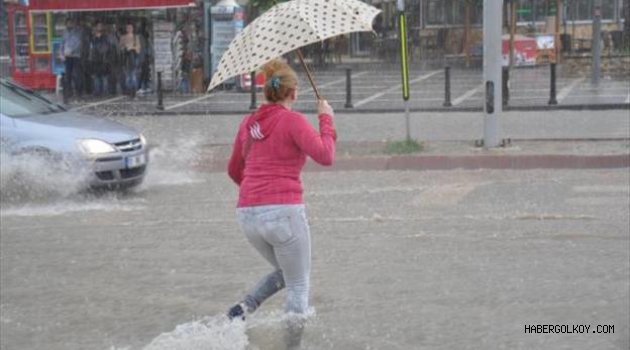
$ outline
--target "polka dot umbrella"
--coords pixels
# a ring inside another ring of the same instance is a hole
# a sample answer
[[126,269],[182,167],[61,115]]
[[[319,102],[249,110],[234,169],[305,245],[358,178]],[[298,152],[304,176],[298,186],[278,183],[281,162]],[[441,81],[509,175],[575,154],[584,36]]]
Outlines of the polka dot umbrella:
[[[381,11],[358,0],[292,0],[274,6],[256,19],[246,27],[235,37],[222,57],[208,87],[208,92],[231,77],[255,71],[270,60],[309,44],[346,33],[365,31],[372,31],[372,20]],[[297,50],[298,55],[318,98],[320,97],[309,70],[304,63],[301,53]]]

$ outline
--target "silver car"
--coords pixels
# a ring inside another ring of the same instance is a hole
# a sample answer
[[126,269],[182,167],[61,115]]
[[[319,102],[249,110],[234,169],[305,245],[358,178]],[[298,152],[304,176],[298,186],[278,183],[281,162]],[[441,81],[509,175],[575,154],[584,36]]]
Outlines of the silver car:
[[145,176],[148,162],[148,154],[145,137],[131,128],[112,121],[72,112],[34,92],[4,79],[0,79],[0,132],[2,152],[14,156],[26,155],[44,159],[53,167],[61,167],[75,173],[87,186],[95,188],[128,188],[140,184]]

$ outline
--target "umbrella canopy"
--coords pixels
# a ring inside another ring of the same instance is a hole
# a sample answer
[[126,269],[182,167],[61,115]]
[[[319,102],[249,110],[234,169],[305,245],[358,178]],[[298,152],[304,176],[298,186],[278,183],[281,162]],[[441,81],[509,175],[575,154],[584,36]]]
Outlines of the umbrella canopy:
[[372,31],[372,20],[381,11],[358,0],[293,0],[274,6],[251,23],[236,36],[223,55],[208,87],[208,92],[229,78],[238,75],[254,71],[270,60],[303,46],[342,34],[361,31]]

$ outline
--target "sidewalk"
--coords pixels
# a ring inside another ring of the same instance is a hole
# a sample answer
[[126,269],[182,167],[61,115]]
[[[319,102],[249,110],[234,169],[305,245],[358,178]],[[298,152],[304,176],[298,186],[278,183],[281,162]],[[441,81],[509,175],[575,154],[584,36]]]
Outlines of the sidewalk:
[[[410,136],[423,144],[423,151],[410,155],[389,155],[385,153],[386,143],[405,140],[405,113],[346,113],[342,111],[335,112],[335,125],[339,136],[336,163],[331,169],[308,165],[309,171],[376,169],[403,169],[418,170],[463,168],[467,169],[592,168],[621,167],[628,168],[630,155],[630,116],[627,110],[613,110],[604,112],[581,111],[527,112],[504,112],[499,119],[499,139],[512,140],[507,146],[490,149],[475,147],[475,142],[483,137],[484,113],[410,113]],[[114,116],[109,117],[142,131],[151,145],[161,152],[189,159],[202,171],[225,171],[235,133],[245,114],[174,115]],[[305,113],[311,124],[317,126],[317,119],[313,113]],[[158,140],[177,140],[168,142]]]
[[[370,66],[374,63],[364,63],[353,68],[351,74],[351,88],[347,89],[347,73],[343,65],[314,71],[315,80],[322,96],[337,110],[346,113],[380,113],[404,111],[406,104],[412,112],[424,111],[455,112],[467,111],[478,112],[482,111],[484,100],[482,71],[478,69],[450,69],[450,106],[446,107],[446,81],[444,68],[427,68],[411,67],[410,72],[410,98],[407,103],[402,100],[400,70],[393,65]],[[598,87],[593,87],[585,76],[560,75],[556,83],[556,104],[551,104],[549,73],[548,67],[516,68],[510,75],[509,101],[503,110],[591,110],[630,109],[630,83],[622,77],[608,77],[602,80]],[[165,92],[160,104],[156,93],[131,99],[125,96],[99,100],[70,101],[70,108],[96,114],[117,115],[227,114],[248,112],[252,103],[252,93],[233,90],[215,90],[210,93],[188,94]],[[300,82],[299,95],[295,108],[304,112],[312,112],[314,96],[302,69],[298,73]],[[264,95],[259,91],[254,105],[264,103]]]
[[[305,168],[306,171],[394,170],[412,170],[416,171],[466,169],[579,169],[630,168],[630,138],[611,140],[510,140],[511,144],[491,149],[476,147],[473,142],[453,141],[422,142],[423,150],[412,154],[387,154],[385,150],[388,142],[340,142],[337,146],[337,155],[335,163],[332,167],[323,167],[309,160]],[[210,172],[225,172],[232,145],[206,145],[202,152],[202,156],[196,168]]]

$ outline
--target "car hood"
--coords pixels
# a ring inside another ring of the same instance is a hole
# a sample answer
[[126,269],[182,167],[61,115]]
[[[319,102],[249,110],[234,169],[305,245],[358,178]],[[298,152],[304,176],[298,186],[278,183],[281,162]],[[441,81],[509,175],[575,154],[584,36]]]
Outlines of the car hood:
[[95,117],[74,112],[64,112],[60,113],[48,114],[19,118],[22,122],[39,124],[46,127],[52,133],[62,134],[77,139],[86,139],[90,138],[99,139],[111,143],[127,141],[138,137],[138,132],[134,129],[108,119]]

